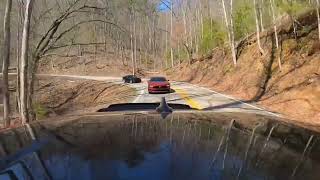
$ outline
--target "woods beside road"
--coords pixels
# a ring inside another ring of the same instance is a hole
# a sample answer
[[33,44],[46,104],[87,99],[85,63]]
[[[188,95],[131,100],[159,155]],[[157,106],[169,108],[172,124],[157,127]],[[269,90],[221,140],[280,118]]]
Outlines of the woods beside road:
[[[37,120],[49,119],[59,119],[69,115],[78,115],[95,112],[100,108],[104,108],[111,104],[118,103],[124,103],[132,101],[136,95],[135,89],[121,84],[116,84],[111,81],[101,81],[101,79],[93,77],[90,79],[62,76],[39,75],[35,84],[35,92],[34,109],[36,114]],[[12,103],[10,107],[12,115],[12,125],[15,126],[20,124],[21,120],[18,115],[17,103]],[[10,75],[11,82],[15,80],[16,75]],[[15,91],[14,83],[11,83],[12,91]],[[16,97],[14,97],[12,102],[16,102]]]
[[[248,104],[219,93],[187,83],[181,82],[171,82],[172,92],[165,94],[149,94],[147,88],[147,79],[143,79],[143,83],[131,84],[125,84],[120,77],[87,76],[67,75],[39,74],[35,85],[36,97],[37,101],[35,101],[37,117],[40,119],[53,116],[60,116],[74,114],[84,114],[90,112],[96,112],[99,108],[104,108],[111,104],[118,103],[159,103],[162,97],[165,97],[168,103],[175,103],[188,105],[192,108],[200,110],[207,110],[221,112],[244,112],[261,114],[265,114],[273,116],[280,116],[279,114],[273,113],[253,105]],[[12,74],[12,77],[16,76]],[[11,108],[15,109],[16,107]]]
[[[318,122],[308,122],[291,119],[287,119],[286,115],[275,112],[271,112],[252,102],[238,99],[203,87],[184,82],[171,81],[172,92],[167,94],[149,94],[147,88],[147,79],[143,79],[143,83],[133,84],[123,84],[121,77],[90,76],[42,74],[37,76],[38,78],[35,89],[36,93],[35,109],[37,120],[45,119],[56,120],[62,119],[67,116],[74,115],[80,116],[89,113],[93,113],[102,108],[105,108],[112,104],[121,103],[159,103],[162,97],[165,97],[168,103],[172,103],[185,104],[197,110],[214,112],[235,113],[247,113],[264,115],[280,119],[283,121],[292,123],[318,131],[320,131]],[[19,124],[19,118],[13,121],[13,124]],[[11,108],[15,110],[15,105]]]

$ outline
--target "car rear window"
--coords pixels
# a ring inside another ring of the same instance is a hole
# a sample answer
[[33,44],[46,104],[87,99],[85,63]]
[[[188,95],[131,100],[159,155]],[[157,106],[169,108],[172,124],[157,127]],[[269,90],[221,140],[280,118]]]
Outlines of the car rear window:
[[154,77],[149,80],[151,81],[160,82],[167,81],[166,78],[162,77]]

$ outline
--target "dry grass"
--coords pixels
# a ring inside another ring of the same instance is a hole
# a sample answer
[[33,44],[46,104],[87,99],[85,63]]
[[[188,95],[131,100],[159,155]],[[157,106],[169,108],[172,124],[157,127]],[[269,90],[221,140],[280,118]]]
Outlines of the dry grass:
[[41,79],[39,82],[36,98],[36,102],[42,107],[47,110],[47,115],[51,116],[82,113],[94,112],[101,108],[105,107],[111,104],[118,103],[130,102],[135,95],[135,90],[124,85],[102,82],[98,81],[84,80],[53,78],[55,79],[50,78],[50,80],[46,79]]

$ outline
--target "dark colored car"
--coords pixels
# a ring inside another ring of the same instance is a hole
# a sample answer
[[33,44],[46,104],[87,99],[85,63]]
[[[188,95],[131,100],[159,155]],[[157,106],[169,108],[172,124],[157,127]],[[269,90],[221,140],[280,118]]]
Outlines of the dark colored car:
[[169,93],[171,90],[170,84],[168,80],[164,77],[152,77],[148,82],[148,91],[150,94],[153,93]]
[[194,180],[230,180],[234,179],[247,180],[270,179],[319,180],[320,152],[319,134],[299,127],[283,123],[276,117],[255,114],[200,111],[188,110],[188,107],[178,107],[182,110],[177,110],[169,104],[173,108],[173,112],[164,117],[154,109],[148,109],[156,104],[122,104],[118,104],[99,112],[82,116],[77,115],[62,121],[37,121],[23,127],[0,132],[0,179],[39,180],[45,179],[88,180],[102,179],[115,180],[125,179],[136,180],[179,180],[183,179]]
[[123,82],[128,83],[141,83],[142,82],[141,78],[140,78],[135,75],[128,75],[126,76],[125,76],[121,79],[123,79]]

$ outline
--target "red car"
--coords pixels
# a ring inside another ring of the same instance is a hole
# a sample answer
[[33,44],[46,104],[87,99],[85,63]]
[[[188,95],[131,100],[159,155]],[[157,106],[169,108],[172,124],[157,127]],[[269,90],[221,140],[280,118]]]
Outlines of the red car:
[[155,93],[169,93],[171,90],[169,81],[164,77],[152,77],[148,82],[148,91],[150,94]]

